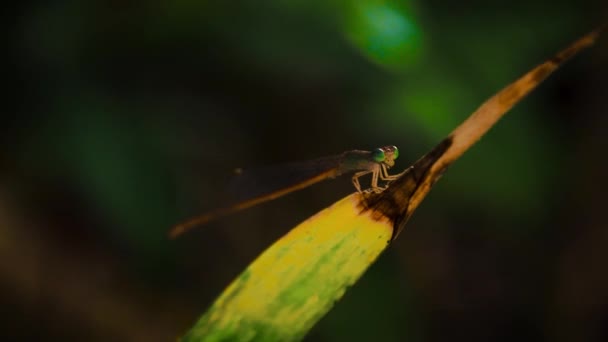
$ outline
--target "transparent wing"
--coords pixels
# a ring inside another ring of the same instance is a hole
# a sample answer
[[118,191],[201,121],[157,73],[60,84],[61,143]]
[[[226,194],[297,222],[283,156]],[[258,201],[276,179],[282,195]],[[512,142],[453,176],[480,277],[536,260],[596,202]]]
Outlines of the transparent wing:
[[[303,188],[301,184],[311,185],[319,181],[336,176],[336,172],[340,163],[342,156],[336,156],[326,157],[315,160],[300,162],[294,162],[270,166],[251,168],[238,171],[228,185],[227,192],[227,201],[232,204],[280,192],[284,194]],[[291,191],[285,191],[291,189]]]
[[254,168],[239,171],[228,185],[228,198],[225,202],[226,204],[217,209],[194,218],[188,221],[173,227],[168,235],[173,239],[198,225],[202,225],[216,218],[283,196],[294,191],[299,190],[326,179],[336,177],[339,173],[339,169],[343,156],[337,155],[310,161],[289,163],[266,167]]

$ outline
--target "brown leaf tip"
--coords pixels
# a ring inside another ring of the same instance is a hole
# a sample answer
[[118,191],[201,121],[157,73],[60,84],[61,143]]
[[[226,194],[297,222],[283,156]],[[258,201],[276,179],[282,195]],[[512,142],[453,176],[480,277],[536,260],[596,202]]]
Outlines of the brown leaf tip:
[[405,171],[400,178],[390,183],[387,189],[380,193],[363,193],[359,205],[360,213],[369,212],[372,218],[378,221],[387,220],[393,223],[393,239],[397,236],[415,209],[410,206],[410,202],[412,198],[420,188],[421,184],[428,182],[432,185],[441,175],[447,166],[441,168],[436,171],[431,172],[433,166],[449,148],[453,142],[452,137],[447,137],[432,150],[407,169]]

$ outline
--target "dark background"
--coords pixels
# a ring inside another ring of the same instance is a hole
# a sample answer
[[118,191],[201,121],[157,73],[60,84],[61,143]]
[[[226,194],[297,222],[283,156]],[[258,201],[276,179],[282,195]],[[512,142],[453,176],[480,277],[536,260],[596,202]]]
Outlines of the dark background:
[[[6,9],[4,114],[0,126],[0,281],[1,337],[93,341],[171,341],[183,333],[247,264],[288,229],[352,191],[349,177],[330,181],[218,221],[175,242],[165,239],[170,226],[216,205],[234,168],[301,160],[393,143],[402,151],[395,170],[400,171],[428,151],[489,96],[600,23],[608,9],[605,1],[471,1],[465,6],[436,1],[122,1],[25,1]],[[603,36],[593,48],[576,57],[513,110],[442,177],[399,238],[307,337],[311,341],[514,341],[608,341],[608,226],[606,219],[608,124],[608,37]]]

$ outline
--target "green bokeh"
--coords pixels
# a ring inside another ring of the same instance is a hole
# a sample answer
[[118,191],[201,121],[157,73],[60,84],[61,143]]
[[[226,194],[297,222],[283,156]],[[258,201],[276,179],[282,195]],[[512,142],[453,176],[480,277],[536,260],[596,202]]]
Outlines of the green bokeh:
[[414,15],[406,3],[394,1],[355,1],[350,4],[345,20],[345,35],[372,61],[380,65],[394,69],[410,69],[416,66],[423,54],[422,41],[423,43],[422,32],[416,23]]

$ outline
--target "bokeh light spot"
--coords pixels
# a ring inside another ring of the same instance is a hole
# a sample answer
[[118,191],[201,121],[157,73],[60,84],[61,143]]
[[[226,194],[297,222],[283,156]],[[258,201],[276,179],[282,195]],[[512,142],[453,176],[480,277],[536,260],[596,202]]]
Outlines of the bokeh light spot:
[[368,58],[381,65],[402,69],[415,65],[420,58],[422,51],[420,30],[409,14],[405,10],[395,8],[383,3],[369,2],[355,4],[351,15],[347,22],[347,34],[353,42]]

